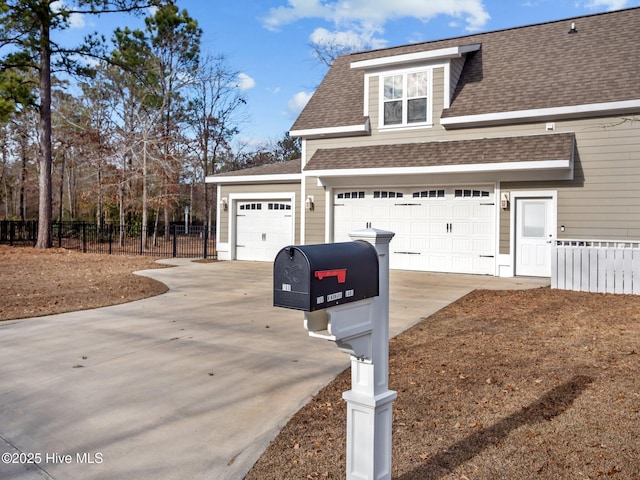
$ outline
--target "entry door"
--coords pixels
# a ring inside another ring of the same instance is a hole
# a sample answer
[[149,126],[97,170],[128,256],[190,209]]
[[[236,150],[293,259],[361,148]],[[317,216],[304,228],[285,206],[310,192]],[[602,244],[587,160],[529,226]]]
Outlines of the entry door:
[[515,275],[527,276],[551,277],[551,249],[555,231],[554,223],[555,217],[553,210],[553,202],[551,198],[539,198],[516,198],[516,262]]

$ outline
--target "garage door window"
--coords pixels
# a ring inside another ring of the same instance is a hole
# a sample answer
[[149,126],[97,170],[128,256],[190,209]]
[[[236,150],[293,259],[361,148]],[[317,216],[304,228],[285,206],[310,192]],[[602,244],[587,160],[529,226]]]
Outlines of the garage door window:
[[427,190],[413,193],[413,198],[444,198],[445,196],[445,190],[443,189],[440,189],[436,190]]
[[389,191],[374,191],[373,194],[374,199],[387,198],[403,198],[403,193],[401,192]]
[[276,203],[269,203],[268,205],[268,209],[271,210],[291,210],[291,206],[290,204]]
[[250,203],[248,204],[241,204],[239,207],[240,210],[261,210],[262,208],[262,203]]
[[338,199],[364,199],[365,197],[365,192],[363,191],[356,191],[354,192],[349,192],[339,193],[337,196]]
[[466,189],[455,189],[455,197],[458,198],[481,197],[489,197],[491,192],[486,191]]

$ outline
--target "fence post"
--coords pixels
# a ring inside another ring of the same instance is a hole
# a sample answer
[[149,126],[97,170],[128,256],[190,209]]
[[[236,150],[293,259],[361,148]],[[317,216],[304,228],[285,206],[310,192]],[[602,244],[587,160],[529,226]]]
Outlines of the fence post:
[[9,226],[9,242],[10,246],[13,246],[14,244],[15,231],[14,230],[14,221],[10,221]]
[[207,252],[208,244],[208,228],[206,224],[204,226],[203,239],[204,237],[203,257],[205,259],[207,259],[208,255],[208,250]]
[[170,232],[173,231],[173,256],[174,258],[177,257],[177,238],[176,225],[174,224],[175,225],[168,227],[170,228]]
[[58,224],[58,248],[61,248],[62,242],[62,219],[59,219]]
[[82,237],[83,253],[86,253],[87,249],[86,229],[86,223],[84,222],[82,222]]

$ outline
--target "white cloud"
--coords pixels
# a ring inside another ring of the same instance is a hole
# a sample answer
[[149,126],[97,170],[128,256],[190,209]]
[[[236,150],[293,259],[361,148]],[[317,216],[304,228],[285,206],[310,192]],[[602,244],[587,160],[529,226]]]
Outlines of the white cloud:
[[69,23],[71,28],[81,29],[85,27],[85,22],[84,15],[76,13],[74,13],[69,16]]
[[308,102],[312,95],[312,93],[302,91],[297,93],[289,100],[288,105],[288,111],[292,118],[296,118]]
[[256,83],[256,82],[253,78],[248,75],[244,73],[239,73],[238,76],[238,88],[242,91],[250,90],[251,89],[255,87]]
[[268,15],[264,20],[264,26],[271,30],[277,30],[283,26],[304,19],[319,18],[333,23],[338,30],[353,30],[354,24],[364,31],[382,32],[384,24],[388,21],[403,18],[416,18],[422,21],[426,22],[439,15],[445,15],[459,19],[463,19],[466,23],[466,29],[470,31],[476,31],[483,27],[490,18],[481,0],[397,0],[393,1],[385,0],[371,0],[327,1],[322,3],[318,0],[288,0],[288,5],[270,9]]
[[[85,20],[85,16],[81,14],[75,13],[69,15],[69,27],[73,29],[83,29],[86,25]],[[64,0],[54,0],[50,5],[51,10],[55,13],[61,12],[63,9],[67,9],[67,5],[66,5]]]
[[310,39],[313,44],[324,46],[339,46],[351,51],[355,51],[373,48],[380,48],[386,46],[386,42],[382,39],[375,37],[375,31],[359,31],[356,29],[349,31],[339,31],[331,32],[324,28],[318,28],[311,34]]
[[591,9],[595,10],[604,7],[609,11],[625,8],[627,4],[627,0],[590,0],[585,3],[585,7]]

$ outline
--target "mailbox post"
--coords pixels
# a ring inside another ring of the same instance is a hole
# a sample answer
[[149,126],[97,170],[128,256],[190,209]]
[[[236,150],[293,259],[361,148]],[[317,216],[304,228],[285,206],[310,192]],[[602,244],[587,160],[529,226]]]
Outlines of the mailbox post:
[[352,390],[342,393],[347,405],[347,480],[391,480],[392,403],[398,394],[388,389],[389,300],[389,244],[395,233],[370,228],[349,234],[353,242],[292,247],[286,247],[279,252],[274,263],[274,306],[304,310],[304,324],[310,336],[335,342],[340,350],[351,355]]

